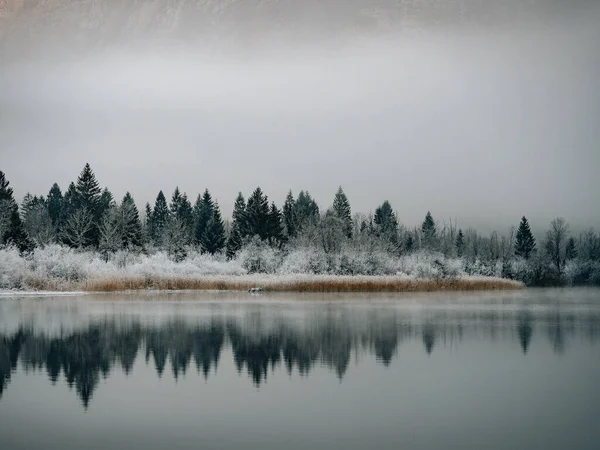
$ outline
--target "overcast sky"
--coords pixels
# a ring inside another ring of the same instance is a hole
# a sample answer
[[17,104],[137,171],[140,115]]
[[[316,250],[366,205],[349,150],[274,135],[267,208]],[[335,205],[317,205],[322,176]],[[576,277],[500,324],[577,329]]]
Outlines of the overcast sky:
[[120,198],[128,189],[141,207],[162,189],[169,198],[176,184],[193,199],[207,186],[219,202],[228,217],[238,190],[246,196],[258,185],[280,205],[288,191],[308,190],[323,208],[329,205],[338,186],[342,184],[354,211],[368,212],[388,198],[404,224],[416,225],[429,209],[438,220],[457,219],[460,225],[504,229],[525,214],[542,227],[553,217],[561,214],[575,227],[600,225],[600,51],[600,29],[597,17],[574,17],[542,27],[537,26],[473,33],[426,33],[358,41],[336,49],[288,50],[255,58],[145,57],[131,55],[55,65],[9,65],[0,72],[0,169],[6,173],[20,200],[25,193],[46,194],[54,181],[64,190],[88,161],[102,184]]

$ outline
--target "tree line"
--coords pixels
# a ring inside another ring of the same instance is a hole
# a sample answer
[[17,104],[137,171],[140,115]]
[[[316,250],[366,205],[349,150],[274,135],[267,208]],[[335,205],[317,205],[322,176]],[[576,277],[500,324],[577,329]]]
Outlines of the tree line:
[[80,249],[92,249],[101,253],[106,260],[120,250],[147,252],[155,250],[166,251],[174,261],[183,261],[192,247],[211,255],[221,254],[231,259],[251,242],[285,251],[290,248],[311,247],[328,254],[335,254],[347,248],[362,252],[380,251],[399,256],[419,251],[438,252],[445,257],[462,258],[466,261],[466,270],[478,273],[489,269],[490,275],[499,271],[503,277],[522,279],[529,284],[561,284],[569,262],[577,262],[578,273],[572,278],[579,284],[600,284],[600,234],[589,228],[577,237],[570,234],[569,224],[562,218],[554,219],[539,243],[536,239],[526,217],[501,237],[496,231],[485,237],[473,229],[463,230],[451,221],[439,225],[429,211],[420,226],[411,228],[400,224],[396,212],[388,200],[383,201],[372,214],[352,214],[350,202],[340,186],[329,209],[321,210],[308,191],[301,191],[296,197],[289,191],[280,209],[258,186],[246,199],[240,191],[235,201],[230,222],[224,220],[218,203],[207,188],[194,202],[176,186],[169,201],[161,189],[152,205],[147,202],[143,216],[139,212],[132,195],[128,191],[119,202],[107,188],[102,189],[90,165],[86,164],[76,180],[70,183],[65,192],[55,182],[46,195],[34,196],[27,194],[19,206],[4,173],[0,171],[0,246],[14,245],[24,254],[54,242]]

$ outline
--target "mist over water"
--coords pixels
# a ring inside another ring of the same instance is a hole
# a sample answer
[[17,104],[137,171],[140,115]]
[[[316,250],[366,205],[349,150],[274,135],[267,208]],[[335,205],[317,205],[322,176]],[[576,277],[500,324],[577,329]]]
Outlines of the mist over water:
[[[342,185],[355,212],[368,212],[388,198],[404,224],[418,224],[428,209],[440,220],[457,219],[460,225],[503,230],[526,213],[534,228],[544,228],[552,216],[563,215],[575,229],[600,224],[597,196],[600,188],[595,168],[600,164],[598,119],[600,115],[599,7],[582,1],[546,14],[547,1],[510,19],[456,21],[446,12],[447,21],[418,19],[414,25],[379,27],[367,33],[348,27],[332,36],[315,29],[311,40],[293,32],[285,39],[246,40],[238,39],[230,46],[222,30],[210,48],[189,43],[166,48],[150,39],[143,46],[98,44],[92,52],[55,56],[54,50],[38,56],[24,50],[20,58],[5,59],[0,77],[0,159],[17,196],[46,193],[54,181],[64,190],[89,161],[102,185],[107,185],[118,199],[129,190],[139,205],[153,201],[161,188],[168,196],[177,185],[191,197],[208,187],[228,217],[238,190],[247,194],[258,185],[280,205],[288,189],[309,191],[324,208],[330,204],[338,185]],[[26,39],[20,47],[3,34],[6,46],[32,48]],[[327,15],[331,24],[345,23],[341,16]],[[291,25],[281,18],[281,29]]]
[[107,295],[25,297],[4,295],[0,300],[0,432],[5,448],[197,448],[199,442],[207,448],[232,448],[243,442],[245,449],[332,448],[341,443],[347,448],[425,448],[560,449],[566,447],[595,450],[600,434],[597,424],[600,402],[597,379],[600,362],[600,309],[597,289],[535,289],[511,292],[392,294],[278,294],[258,296],[241,293],[127,293]]

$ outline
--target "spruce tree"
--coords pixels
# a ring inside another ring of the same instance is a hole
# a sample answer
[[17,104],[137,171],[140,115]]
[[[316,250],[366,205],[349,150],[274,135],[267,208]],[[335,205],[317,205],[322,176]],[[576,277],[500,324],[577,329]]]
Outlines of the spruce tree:
[[570,237],[567,242],[565,252],[565,257],[567,261],[575,259],[578,255],[576,243],[575,239],[572,237]]
[[536,248],[535,238],[534,238],[529,225],[527,218],[523,216],[517,231],[515,241],[515,255],[522,257],[525,259],[529,259],[535,250]]
[[232,227],[237,227],[237,230],[241,238],[247,235],[246,205],[245,200],[241,192],[239,192],[234,204],[233,212],[232,217]]
[[267,195],[264,195],[260,187],[257,187],[249,198],[246,208],[246,214],[247,232],[249,236],[258,235],[262,241],[269,237],[269,207]]
[[213,216],[215,204],[209,191],[205,189],[204,193],[198,196],[194,209],[195,223],[195,242],[200,245],[202,245],[203,236],[209,221]]
[[227,242],[226,251],[226,255],[228,259],[234,258],[237,252],[241,249],[242,245],[242,238],[238,228],[238,224],[234,222]]
[[86,210],[92,216],[92,225],[88,232],[87,238],[87,242],[91,245],[97,246],[99,241],[99,231],[98,226],[100,222],[102,213],[100,206],[101,188],[89,164],[90,163],[86,163],[76,182],[75,189],[76,196],[72,199],[76,210]]
[[22,252],[33,249],[33,244],[28,237],[25,231],[24,225],[19,214],[19,208],[14,198],[12,189],[9,182],[6,178],[4,173],[0,170],[0,221],[3,225],[1,230],[0,245],[14,245]]
[[177,186],[172,196],[170,207],[171,215],[179,219],[186,229],[188,229],[188,234],[191,234],[194,226],[194,216],[192,207],[186,193],[182,194]]
[[225,231],[223,222],[218,204],[215,201],[212,207],[212,215],[208,221],[204,230],[201,241],[202,251],[212,254],[222,251],[225,246],[226,240]]
[[60,224],[60,219],[62,214],[63,198],[62,193],[58,184],[54,183],[49,192],[47,197],[47,201],[48,213],[50,216],[53,226],[57,230]]
[[459,229],[456,240],[456,244],[457,254],[458,257],[462,257],[464,253],[465,245],[465,240],[464,235],[462,229]]
[[296,202],[294,198],[291,189],[287,195],[283,207],[283,214],[285,227],[288,238],[294,238],[297,234],[298,222],[297,209]]
[[101,194],[99,201],[98,208],[98,212],[101,217],[106,213],[110,207],[115,205],[114,199],[112,193],[105,187]]
[[77,209],[82,208],[86,208],[92,215],[96,216],[102,190],[88,162],[86,163],[76,182],[76,196],[74,200],[75,206]]
[[141,247],[143,243],[142,226],[139,215],[139,212],[131,195],[128,191],[122,200],[120,208],[121,220],[121,226],[122,248],[130,248]]
[[334,198],[333,206],[333,210],[336,215],[342,222],[342,227],[344,234],[347,238],[352,238],[352,224],[351,209],[350,204],[345,194],[340,186]]
[[276,244],[281,246],[285,240],[285,236],[282,218],[283,218],[281,211],[277,207],[273,201],[269,210],[268,223],[268,235],[269,243],[272,245]]
[[425,218],[423,223],[421,229],[423,236],[423,242],[426,248],[430,249],[434,248],[436,243],[437,237],[437,232],[435,222],[430,212],[428,211]]
[[377,227],[377,230],[382,234],[388,236],[396,236],[397,233],[398,223],[396,216],[389,201],[385,200],[376,210],[373,219],[374,223]]
[[300,191],[298,198],[296,202],[296,208],[298,220],[298,231],[304,227],[309,224],[317,224],[319,220],[319,208],[315,201],[310,195],[308,191]]
[[151,221],[152,225],[150,230],[151,232],[151,238],[156,246],[161,246],[163,242],[163,238],[166,230],[169,219],[169,210],[167,204],[166,198],[162,190],[157,195],[151,217]]

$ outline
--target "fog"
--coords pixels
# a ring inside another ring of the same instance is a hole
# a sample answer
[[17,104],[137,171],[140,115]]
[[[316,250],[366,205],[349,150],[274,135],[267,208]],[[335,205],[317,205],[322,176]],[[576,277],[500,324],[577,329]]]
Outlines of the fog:
[[441,27],[409,33],[385,33],[319,45],[274,45],[262,52],[205,53],[198,51],[114,51],[78,59],[24,58],[17,62],[3,62],[0,74],[0,165],[20,198],[27,192],[44,195],[55,181],[64,190],[88,161],[103,186],[108,186],[118,199],[128,190],[140,206],[153,200],[161,188],[169,198],[176,185],[193,199],[207,187],[229,217],[238,190],[247,195],[258,185],[280,205],[288,191],[308,190],[324,208],[330,204],[339,184],[343,187],[355,212],[370,212],[387,198],[404,224],[417,225],[429,209],[438,220],[457,220],[459,225],[501,229],[514,224],[526,213],[534,227],[544,226],[553,216],[563,216],[574,226],[599,226],[600,162],[600,8],[591,8],[534,22],[523,21],[502,27]]

